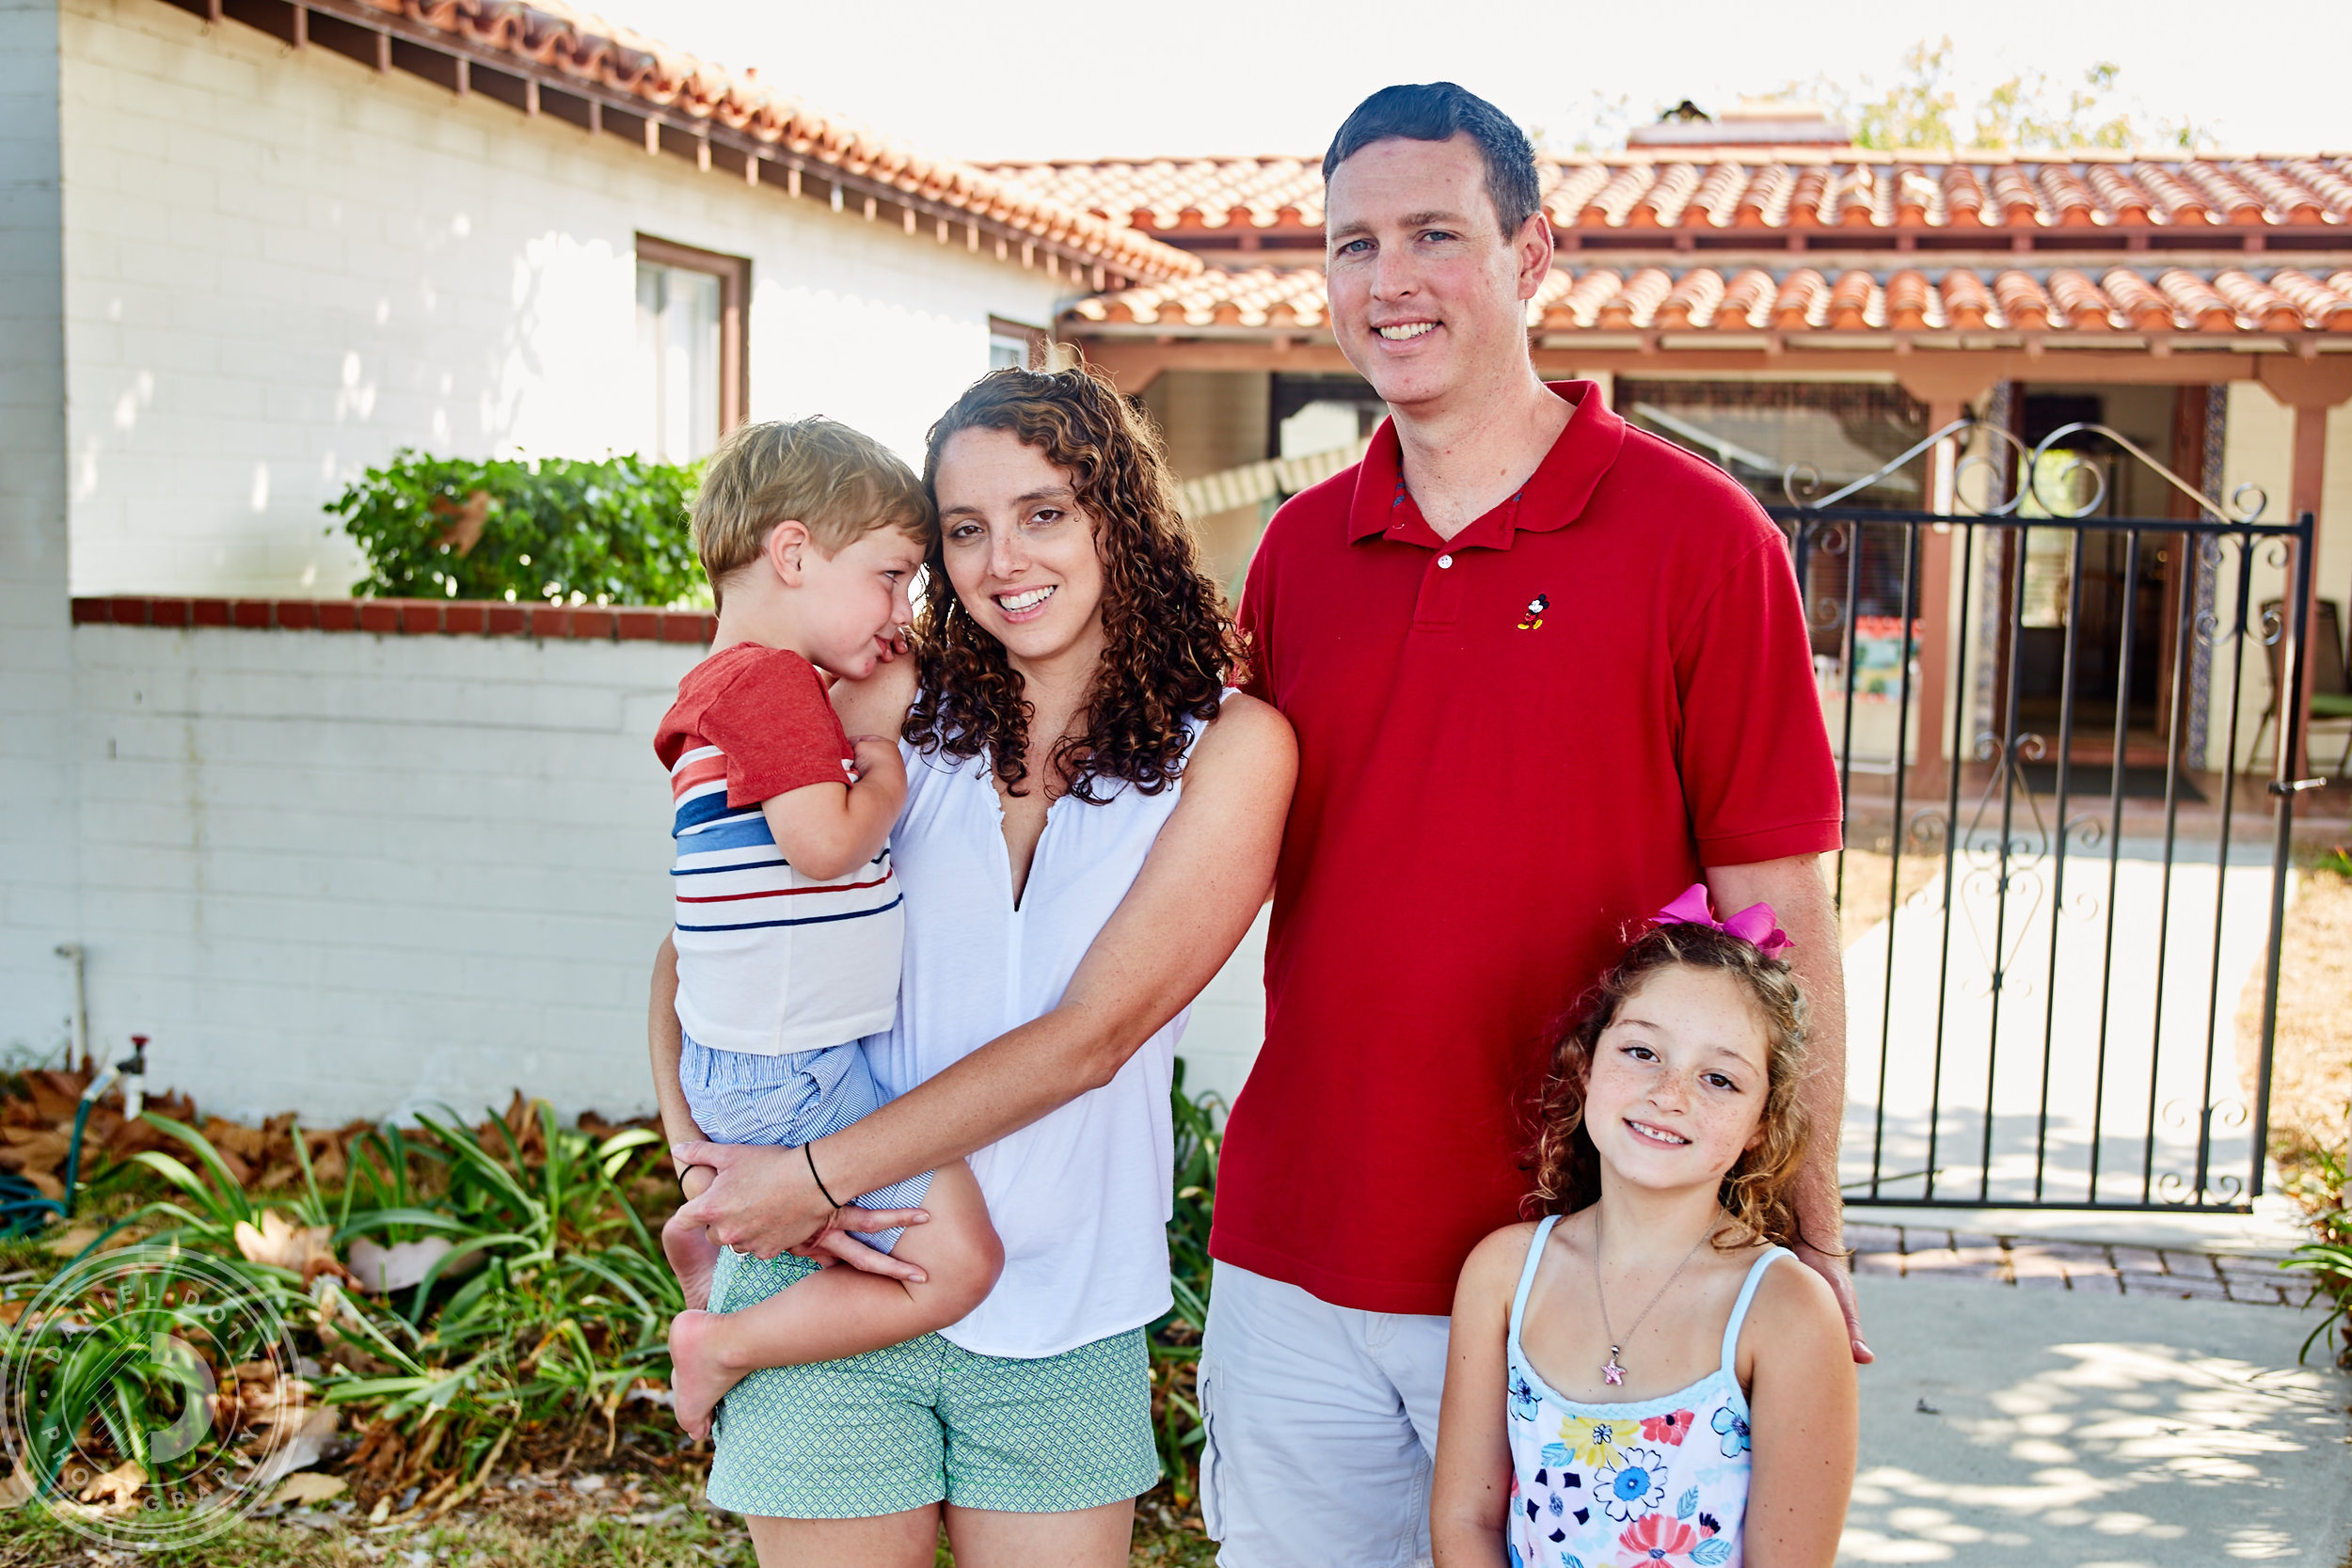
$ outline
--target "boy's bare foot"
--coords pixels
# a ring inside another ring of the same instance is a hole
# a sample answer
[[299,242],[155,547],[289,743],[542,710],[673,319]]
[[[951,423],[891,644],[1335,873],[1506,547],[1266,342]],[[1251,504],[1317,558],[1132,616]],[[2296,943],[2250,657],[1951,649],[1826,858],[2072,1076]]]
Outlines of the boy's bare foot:
[[675,1316],[669,1333],[669,1346],[674,1368],[672,1380],[673,1408],[680,1426],[691,1438],[698,1440],[708,1436],[719,1402],[745,1374],[723,1365],[715,1339],[723,1315],[691,1309]]
[[682,1223],[675,1212],[662,1227],[661,1243],[666,1258],[682,1287],[687,1307],[697,1311],[707,1308],[719,1250],[701,1224]]

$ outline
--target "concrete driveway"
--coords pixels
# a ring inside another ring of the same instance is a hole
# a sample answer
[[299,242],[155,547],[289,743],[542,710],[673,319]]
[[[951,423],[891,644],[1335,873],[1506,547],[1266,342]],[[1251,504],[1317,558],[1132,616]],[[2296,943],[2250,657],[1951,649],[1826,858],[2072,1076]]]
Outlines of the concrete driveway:
[[2352,1378],[2319,1365],[2296,1366],[2296,1349],[2319,1315],[2275,1305],[2054,1289],[1916,1275],[1858,1278],[1866,1334],[1880,1360],[1862,1373],[1862,1460],[1839,1563],[2068,1564],[2090,1568],[2208,1568],[2241,1561],[2343,1568],[2352,1534]]

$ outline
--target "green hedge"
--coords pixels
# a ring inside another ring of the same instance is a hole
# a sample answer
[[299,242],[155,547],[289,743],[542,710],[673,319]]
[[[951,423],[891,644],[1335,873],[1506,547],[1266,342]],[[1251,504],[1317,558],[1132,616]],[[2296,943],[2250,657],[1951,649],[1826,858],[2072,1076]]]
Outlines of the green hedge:
[[370,469],[325,508],[363,551],[369,574],[352,586],[352,595],[682,607],[709,605],[710,594],[692,550],[687,519],[699,468],[621,455],[596,462],[564,459],[485,461],[436,458],[404,448],[384,467]]

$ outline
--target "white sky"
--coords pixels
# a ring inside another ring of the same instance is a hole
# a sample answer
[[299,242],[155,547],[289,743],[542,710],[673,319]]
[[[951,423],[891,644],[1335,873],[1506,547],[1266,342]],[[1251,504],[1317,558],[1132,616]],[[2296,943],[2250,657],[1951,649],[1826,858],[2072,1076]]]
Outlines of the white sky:
[[2119,100],[2140,122],[2181,118],[2212,129],[2226,151],[2352,150],[2352,96],[2343,87],[2352,11],[2344,0],[2270,0],[2239,8],[2153,0],[2120,7],[2035,0],[1972,0],[1957,6],[1827,4],[1818,0],[1372,0],[1352,7],[1291,0],[1195,0],[1105,6],[1012,0],[886,0],[877,5],[774,0],[585,0],[612,19],[708,59],[758,67],[767,83],[932,152],[970,159],[1220,153],[1317,153],[1348,109],[1373,88],[1396,81],[1457,80],[1565,148],[1602,101],[1625,98],[1638,120],[1686,96],[1711,109],[1817,75],[1854,86],[1892,80],[1912,43],[1952,34],[1963,112],[1983,87],[2035,69],[2070,85],[2096,60],[2120,65]]

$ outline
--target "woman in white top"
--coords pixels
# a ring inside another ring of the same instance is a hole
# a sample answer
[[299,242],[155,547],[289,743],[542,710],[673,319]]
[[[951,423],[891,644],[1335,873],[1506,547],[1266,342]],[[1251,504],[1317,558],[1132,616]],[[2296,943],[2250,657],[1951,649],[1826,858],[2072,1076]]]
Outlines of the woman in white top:
[[[1125,1562],[1135,1497],[1157,1481],[1143,1329],[1170,1306],[1165,1229],[1171,1196],[1170,1073],[1186,1008],[1237,944],[1269,887],[1296,762],[1289,726],[1270,706],[1230,690],[1240,655],[1215,584],[1200,570],[1156,436],[1110,384],[1090,372],[1003,371],[977,382],[933,427],[925,472],[942,518],[915,655],[834,694],[850,734],[900,734],[910,793],[892,842],[908,913],[898,1022],[866,1044],[891,1103],[801,1150],[687,1145],[676,1159],[718,1173],[682,1213],[731,1248],[711,1305],[728,1310],[783,1288],[812,1266],[784,1253],[889,1220],[834,1209],[822,1191],[860,1194],[968,1155],[1006,1252],[999,1284],[976,1311],[943,1333],[850,1360],[753,1373],[723,1408],[711,1497],[753,1517],[761,1561],[930,1565],[942,1518],[962,1568]],[[650,1015],[656,1053],[676,1050],[673,961],[665,948]],[[875,1254],[860,1266],[904,1269]]]

